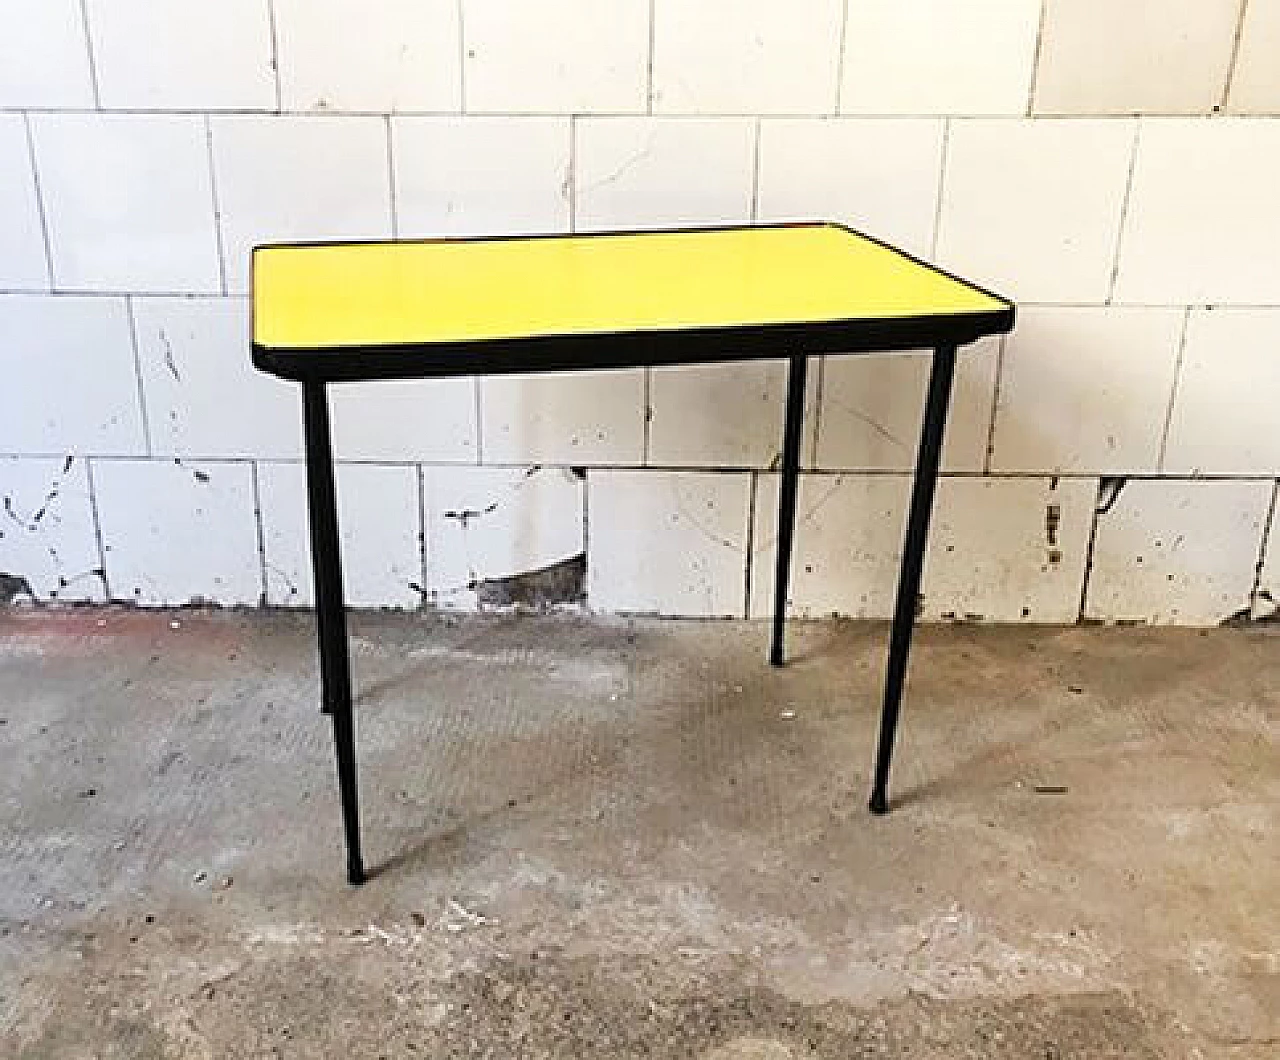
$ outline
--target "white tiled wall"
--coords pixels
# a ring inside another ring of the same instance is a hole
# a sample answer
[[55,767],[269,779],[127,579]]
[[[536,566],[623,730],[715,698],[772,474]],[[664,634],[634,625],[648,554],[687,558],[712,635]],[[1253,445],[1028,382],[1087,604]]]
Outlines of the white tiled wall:
[[[1280,465],[1274,418],[1280,391],[1280,63],[1280,0],[1171,0],[1159,5],[1077,0],[794,0],[225,0],[0,0],[0,391],[0,490],[19,512],[0,538],[0,572],[40,597],[304,604],[311,598],[297,389],[253,371],[248,360],[248,248],[261,241],[540,233],[825,218],[861,228],[1016,299],[1015,333],[961,351],[922,601],[924,617],[1011,621],[1136,620],[1205,623],[1275,607],[1280,533],[1264,533]],[[477,585],[586,557],[590,608],[715,616],[768,613],[786,369],[782,360],[670,369],[335,386],[332,401],[350,600],[362,605],[478,607]],[[919,353],[810,357],[793,608],[800,613],[888,614],[929,360]]]
[[192,0],[83,0],[93,47],[94,64],[101,104],[107,108],[216,110],[221,109],[268,109],[275,104],[275,79],[272,68],[272,36],[268,6],[260,0],[219,0],[215,4]]
[[636,113],[645,111],[649,31],[649,0],[542,0],[537,4],[519,0],[462,0],[464,58],[462,82],[466,109],[479,113]]
[[81,454],[145,455],[147,450],[135,371],[128,308],[124,298],[59,297],[46,298],[30,295],[0,296],[0,379],[6,380],[5,391],[14,395],[0,418],[0,453],[57,455],[69,452]]
[[760,220],[800,220],[818,217],[843,223],[891,241],[914,254],[927,255],[933,243],[945,124],[939,119],[808,119],[764,119],[760,128],[758,183],[758,216]]
[[[417,468],[407,465],[343,464],[337,468],[336,487],[345,597],[351,606],[413,608],[422,603],[422,554],[420,540],[420,494]],[[305,470],[299,463],[262,463],[257,468],[262,530],[262,555],[267,603],[276,606],[311,606],[313,600]]]
[[[1107,513],[1098,516],[1085,611],[1089,618],[1128,619],[1163,624],[1212,624],[1250,607],[1264,527],[1274,488],[1272,480],[1192,482],[1141,480],[1126,484]],[[1255,566],[1240,561],[1251,554]]]
[[41,215],[24,116],[16,114],[0,114],[0,172],[6,176],[0,184],[0,290],[48,290],[49,272],[45,251]]
[[95,529],[86,460],[70,456],[63,458],[26,459],[0,457],[0,572],[19,572],[34,598],[68,601],[102,601],[106,595],[102,569],[102,560]]
[[205,118],[183,115],[67,114],[35,114],[30,117],[39,183],[44,205],[55,285],[65,290],[110,291],[218,293],[220,286],[212,184],[209,168]]
[[93,462],[93,477],[110,598],[151,606],[186,604],[195,601],[248,605],[260,602],[261,570],[257,536],[251,464],[240,462],[191,462],[175,460],[101,460]]
[[1120,307],[1028,307],[1006,342],[993,435],[991,466],[994,471],[1040,471],[1115,474],[1129,472],[1153,473],[1157,470],[1168,402],[1172,392],[1185,312],[1179,309]]
[[221,243],[228,287],[232,293],[247,293],[250,249],[257,243],[308,239],[385,238],[392,234],[387,126],[384,119],[373,117],[264,117],[232,116],[211,119],[211,147],[220,216]]
[[839,66],[839,44],[844,5],[841,0],[793,0],[785,5],[768,0],[654,0],[652,72],[652,104],[654,112],[690,114],[808,114],[834,110]]
[[[567,231],[570,220],[570,178],[571,132],[568,118],[540,117],[489,117],[445,118],[399,117],[392,119],[394,170],[398,232],[404,237],[452,235],[468,236]],[[521,174],[518,183],[511,179],[512,173]]]
[[582,231],[741,222],[751,219],[755,123],[745,119],[712,120],[691,118],[659,119],[589,118],[576,122],[574,190],[577,228]]
[[848,4],[840,110],[846,113],[883,114],[959,114],[968,115],[1023,114],[1030,92],[1041,0],[985,0],[979,3],[937,3],[932,0],[859,0]]
[[460,4],[451,0],[273,0],[281,101],[284,110],[397,112],[410,111],[457,111],[461,102]]

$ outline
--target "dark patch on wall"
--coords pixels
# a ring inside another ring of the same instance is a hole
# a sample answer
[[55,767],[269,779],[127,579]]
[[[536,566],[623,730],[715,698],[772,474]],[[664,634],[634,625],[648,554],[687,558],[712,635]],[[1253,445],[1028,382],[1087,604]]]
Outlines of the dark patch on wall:
[[35,595],[32,590],[28,579],[23,576],[0,572],[0,606],[10,604],[18,598],[23,596],[33,599]]
[[582,553],[547,567],[506,577],[481,580],[474,585],[480,607],[516,607],[537,610],[545,610],[558,605],[581,603],[585,600],[586,570],[586,554]]

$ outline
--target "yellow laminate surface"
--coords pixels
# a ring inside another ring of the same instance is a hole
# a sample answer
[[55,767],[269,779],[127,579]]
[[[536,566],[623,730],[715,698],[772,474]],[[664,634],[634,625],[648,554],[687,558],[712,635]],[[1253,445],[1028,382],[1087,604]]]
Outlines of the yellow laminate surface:
[[283,350],[475,341],[502,338],[930,316],[958,316],[1004,310],[1009,304],[840,226],[805,225],[587,236],[259,247],[253,253],[254,343]]

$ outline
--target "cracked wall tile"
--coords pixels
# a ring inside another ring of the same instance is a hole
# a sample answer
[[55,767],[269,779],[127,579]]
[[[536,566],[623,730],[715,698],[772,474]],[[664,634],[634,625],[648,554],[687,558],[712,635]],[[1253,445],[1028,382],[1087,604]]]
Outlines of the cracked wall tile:
[[786,5],[767,0],[657,0],[654,5],[652,102],[654,113],[705,114],[785,114],[827,112],[833,108],[839,71],[839,45],[843,6],[841,0],[794,0]]
[[275,86],[272,68],[272,31],[267,6],[260,0],[219,0],[217,4],[176,3],[171,0],[85,0],[102,106],[139,109],[269,109],[275,107]]
[[1228,109],[1234,113],[1273,115],[1280,112],[1280,67],[1275,60],[1280,51],[1280,0],[1249,0],[1245,6],[1238,53],[1231,81]]
[[1137,480],[1126,483],[1108,512],[1098,516],[1085,611],[1088,619],[1141,621],[1156,624],[1214,625],[1250,606],[1265,517],[1272,498],[1273,481],[1207,481]]
[[93,107],[94,103],[89,54],[79,0],[7,0],[0,8],[0,107]]
[[[655,466],[711,466],[767,468],[781,457],[788,368],[784,361],[753,361],[749,362],[658,368],[651,369],[649,443],[648,464]],[[807,405],[811,408],[816,396],[817,358],[809,359]],[[813,416],[807,416],[801,459],[805,464],[810,460]]]
[[1078,618],[1098,483],[1096,479],[1024,478],[944,478],[939,483],[922,581],[922,617],[927,620],[971,618],[995,622],[1072,623]]
[[750,220],[754,161],[754,122],[749,119],[704,119],[588,118],[576,123],[575,168],[576,226],[581,231],[742,222]]
[[93,472],[108,581],[112,599],[148,606],[184,605],[193,602],[212,602],[225,605],[251,605],[260,602],[261,584],[251,467],[248,463],[217,462],[195,463],[173,460],[94,460]]
[[15,381],[18,399],[7,402],[4,416],[0,418],[0,453],[48,455],[68,452],[119,455],[144,455],[146,446],[138,398],[127,309],[123,298],[0,296],[0,379]]
[[119,114],[32,114],[30,118],[38,177],[46,212],[55,286],[63,289],[107,292],[218,293],[220,278],[205,120],[199,115]]
[[212,150],[220,210],[219,219],[228,289],[234,295],[248,292],[251,248],[258,243],[297,240],[388,238],[392,232],[387,134],[384,120],[378,117],[326,116],[256,116],[236,115],[211,118]]
[[274,0],[274,15],[278,46],[281,99],[283,110],[377,111],[445,111],[458,109],[461,103],[460,10],[455,0]]
[[659,612],[669,615],[708,617],[741,616],[744,607],[745,565],[751,482],[750,474],[605,470],[590,472],[588,486],[588,606],[602,612]]
[[483,448],[486,462],[500,464],[541,463],[576,465],[610,464],[637,465],[643,462],[645,381],[643,369],[631,370],[486,377],[480,380]]
[[83,458],[0,458],[0,573],[26,581],[36,600],[99,601],[105,600],[105,586],[100,573],[101,560],[94,527],[86,466]]
[[249,307],[247,300],[235,298],[135,298],[133,305],[139,359],[154,454],[159,455],[217,458],[297,458],[302,455],[300,387],[255,370],[250,362]]
[[1223,98],[1240,9],[1240,0],[1166,0],[1120,3],[1109,0],[1046,0],[1033,109],[1038,114],[1210,113]]
[[1123,120],[956,120],[951,123],[936,257],[948,268],[1022,302],[1103,302],[1108,294],[1133,141],[1134,123]]
[[1193,309],[1190,316],[1178,383],[1171,414],[1163,471],[1174,474],[1270,475],[1280,469],[1280,432],[1276,428],[1276,399],[1280,392],[1280,309]]
[[[338,464],[336,486],[345,596],[347,606],[410,609],[420,607],[422,574],[417,468],[406,465]],[[258,478],[266,584],[266,603],[273,606],[310,607],[314,605],[305,469],[301,463],[259,463]]]
[[940,119],[857,119],[802,118],[796,119],[764,119],[760,129],[758,194],[758,218],[763,221],[824,219],[843,223],[891,242],[912,253],[927,255],[932,247],[942,161],[943,123]]
[[1121,238],[1115,295],[1118,301],[1164,304],[1266,305],[1280,303],[1280,269],[1276,268],[1275,249],[1280,243],[1280,212],[1275,209],[1275,188],[1280,185],[1280,121],[1241,118],[1215,120],[1162,118],[1142,120],[1125,226]]
[[[966,619],[1005,622],[1072,622],[1077,617],[1097,480],[942,478],[939,482],[921,588],[922,616],[930,620]],[[822,474],[801,475],[788,614],[806,617],[888,618],[893,612],[911,483],[910,475]],[[771,615],[775,582],[778,475],[761,475],[756,499],[751,582],[751,614],[762,619]]]
[[[797,616],[819,618],[840,615],[862,618],[881,617],[891,613],[910,482],[910,476],[886,475],[805,474],[800,476],[788,612]],[[777,515],[780,474],[761,474],[757,478],[751,558],[750,614],[763,619],[772,614],[777,556]]]
[[1027,307],[1019,311],[1018,325],[1006,340],[993,435],[992,466],[993,471],[1125,473],[1156,472],[1158,465],[1165,415],[1172,389],[1185,312],[1179,309],[1116,307]]
[[478,605],[478,583],[546,569],[582,554],[586,549],[584,519],[586,483],[580,476],[565,468],[430,467],[424,469],[424,490],[428,601],[440,607],[474,611]]
[[857,0],[848,4],[840,107],[843,113],[892,114],[1023,114],[1029,94],[1040,14],[1040,0],[988,0],[982,3],[937,3],[933,0]]
[[396,117],[392,121],[396,214],[400,234],[407,237],[499,235],[562,232],[569,230],[571,125],[567,117],[467,117]]
[[[932,355],[921,352],[877,355],[826,356],[824,368],[816,466],[825,470],[912,470],[914,466]],[[959,352],[943,452],[943,470],[981,471],[985,460],[1000,341],[991,337]]]
[[544,0],[533,5],[525,0],[463,0],[465,102],[468,112],[543,113],[641,112],[645,109],[649,31],[649,0]]
[[18,114],[0,114],[0,172],[6,176],[0,183],[0,289],[30,291],[48,290],[50,284],[36,189],[24,117]]

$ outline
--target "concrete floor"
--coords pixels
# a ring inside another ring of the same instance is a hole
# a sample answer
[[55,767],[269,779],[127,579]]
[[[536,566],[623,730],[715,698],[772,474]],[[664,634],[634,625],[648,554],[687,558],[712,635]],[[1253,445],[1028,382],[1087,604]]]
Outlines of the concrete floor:
[[0,1055],[7,1057],[713,1057],[1275,1058],[1280,1053],[1279,630],[929,628],[921,630],[895,774],[896,812],[878,819],[864,812],[885,636],[881,626],[832,623],[793,627],[794,662],[782,672],[764,666],[765,629],[754,624],[360,615],[353,628],[366,849],[377,876],[362,890],[344,885],[328,721],[317,714],[311,624],[303,616],[71,610],[0,613]]

